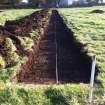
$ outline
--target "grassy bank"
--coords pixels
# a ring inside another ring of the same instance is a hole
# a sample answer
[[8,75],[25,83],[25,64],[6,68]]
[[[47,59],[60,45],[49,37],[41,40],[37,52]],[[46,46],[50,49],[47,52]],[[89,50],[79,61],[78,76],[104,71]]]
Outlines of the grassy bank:
[[18,105],[86,105],[87,99],[87,90],[86,86],[83,86],[81,85],[77,87],[76,85],[46,85],[48,86],[44,85],[18,85],[9,83],[5,84],[2,83],[2,87],[0,87],[0,105],[15,105],[13,104]]
[[2,10],[2,12],[0,12],[0,25],[4,25],[6,20],[16,20],[28,15],[37,10],[38,9],[11,9],[9,10]]
[[64,18],[65,21],[68,26],[74,33],[75,38],[80,42],[84,44],[85,48],[84,46],[84,51],[86,51],[89,56],[96,55],[97,61],[97,65],[100,72],[99,73],[97,79],[101,81],[104,87],[105,83],[105,58],[104,60],[105,56],[105,13],[102,14],[98,13],[90,13],[94,10],[99,9],[105,11],[105,7],[91,7],[89,8],[78,8],[74,9],[76,8],[70,9],[61,9],[59,10]]

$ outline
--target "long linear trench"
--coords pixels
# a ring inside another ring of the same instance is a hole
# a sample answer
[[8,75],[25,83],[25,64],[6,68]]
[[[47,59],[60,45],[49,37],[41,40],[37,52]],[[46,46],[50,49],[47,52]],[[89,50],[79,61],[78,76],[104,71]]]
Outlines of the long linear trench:
[[[37,84],[41,84],[56,83],[56,80],[57,78],[60,83],[67,83],[71,82],[76,83],[82,82],[86,83],[89,82],[90,75],[91,61],[86,55],[81,53],[81,48],[76,43],[75,45],[75,41],[73,37],[73,33],[69,30],[56,10],[52,12],[52,14],[49,25],[48,24],[47,30],[44,35],[44,37],[42,37],[38,45],[38,48],[35,47],[32,53],[30,54],[28,62],[24,65],[22,67],[21,71],[17,76],[17,78],[18,82],[31,83]],[[58,75],[58,79],[57,77]]]

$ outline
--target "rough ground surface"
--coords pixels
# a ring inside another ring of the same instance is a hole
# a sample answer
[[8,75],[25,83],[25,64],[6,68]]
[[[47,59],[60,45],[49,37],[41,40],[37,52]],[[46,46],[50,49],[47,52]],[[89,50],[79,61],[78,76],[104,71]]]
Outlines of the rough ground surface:
[[[57,11],[53,11],[52,14],[52,16],[50,22],[44,35],[40,40],[38,44],[34,46],[34,48],[33,52],[30,53],[28,62],[22,66],[21,72],[17,75],[17,78],[18,82],[31,83],[40,84],[55,83],[56,81],[56,50],[55,37],[57,40],[57,51],[58,57],[57,61],[58,65],[57,64],[58,70],[59,83],[67,83],[71,82],[76,83],[84,82],[85,83],[89,82],[90,74],[91,63],[91,59],[84,53],[81,53],[81,50],[83,46],[79,43],[77,43],[73,37],[73,33],[69,30],[58,13]],[[55,35],[56,33],[56,37]]]

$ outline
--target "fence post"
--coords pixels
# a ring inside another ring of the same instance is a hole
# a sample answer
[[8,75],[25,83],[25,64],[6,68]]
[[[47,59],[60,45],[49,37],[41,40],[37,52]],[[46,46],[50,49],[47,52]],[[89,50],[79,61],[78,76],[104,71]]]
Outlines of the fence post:
[[94,81],[95,73],[96,61],[96,57],[94,55],[92,58],[92,65],[91,74],[90,83],[89,96],[88,105],[93,105],[93,93]]
[[56,22],[54,22],[54,26],[55,36],[55,41],[56,53],[56,62],[55,60],[56,64],[56,81],[57,85],[59,82],[58,77],[59,79],[58,74],[58,55],[57,48],[58,50],[57,42],[56,29]]

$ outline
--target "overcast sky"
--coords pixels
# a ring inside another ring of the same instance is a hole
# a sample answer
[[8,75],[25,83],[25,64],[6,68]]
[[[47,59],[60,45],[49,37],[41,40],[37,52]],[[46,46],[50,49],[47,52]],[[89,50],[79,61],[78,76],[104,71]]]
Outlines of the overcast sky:
[[22,2],[27,2],[25,3],[29,2],[26,0],[22,0]]

